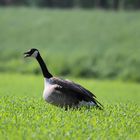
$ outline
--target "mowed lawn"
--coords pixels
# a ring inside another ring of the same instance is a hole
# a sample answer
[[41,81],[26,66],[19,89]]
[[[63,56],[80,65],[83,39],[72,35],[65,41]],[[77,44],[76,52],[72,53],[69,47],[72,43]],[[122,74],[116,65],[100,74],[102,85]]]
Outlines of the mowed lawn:
[[51,140],[55,139],[60,140],[64,139],[69,140],[73,139],[77,140],[84,139],[129,139],[133,140],[134,139],[138,140],[140,137],[140,127],[139,123],[140,117],[139,118],[140,112],[140,105],[139,101],[140,97],[140,88],[139,84],[135,83],[125,83],[118,81],[102,81],[90,79],[82,79],[68,78],[74,81],[79,83],[95,93],[99,100],[104,106],[104,110],[103,111],[92,108],[90,109],[82,108],[78,110],[73,110],[71,109],[67,111],[63,109],[47,104],[42,98],[43,87],[44,83],[42,76],[27,75],[13,74],[0,74],[0,139],[2,140],[6,139],[6,140],[25,139],[29,140],[33,139],[37,140],[42,139],[47,139]]

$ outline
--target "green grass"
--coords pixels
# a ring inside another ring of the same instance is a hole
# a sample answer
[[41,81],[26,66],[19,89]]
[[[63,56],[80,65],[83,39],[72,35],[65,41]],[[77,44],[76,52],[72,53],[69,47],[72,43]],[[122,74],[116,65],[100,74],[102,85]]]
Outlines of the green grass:
[[55,74],[64,75],[78,76],[100,78],[104,79],[108,78],[112,79],[116,78],[125,80],[140,81],[140,76],[139,72],[140,66],[140,56],[139,58],[140,50],[140,27],[139,29],[140,21],[140,12],[127,12],[121,11],[117,12],[109,11],[87,10],[56,10],[41,9],[31,8],[31,9],[22,7],[18,8],[0,8],[0,53],[1,51],[0,60],[0,71],[16,72],[25,73],[40,73],[39,68],[33,60],[27,62],[25,67],[25,62],[23,59],[22,53],[26,50],[30,48],[39,48],[44,58],[51,69]]
[[[0,72],[12,72],[17,74],[4,74],[0,73],[0,140],[12,140],[19,139],[26,140],[37,139],[35,140],[46,139],[51,140],[56,139],[60,140],[64,139],[68,140],[95,139],[118,139],[122,140],[126,139],[137,140],[140,138],[140,127],[139,123],[140,117],[140,87],[138,83],[104,80],[92,80],[92,77],[101,79],[105,78],[114,79],[121,79],[125,80],[140,81],[140,76],[139,72],[140,66],[140,46],[139,48],[140,38],[140,12],[129,12],[119,11],[121,12],[86,10],[51,10],[31,8],[31,9],[21,7],[17,8],[0,8]],[[27,75],[25,73],[34,73],[38,74],[40,72],[40,68],[34,60],[23,59],[23,52],[30,48],[39,48],[50,70],[57,75],[69,75],[70,79],[82,85],[91,91],[97,96],[99,101],[104,105],[105,109],[101,111],[94,108],[89,109],[83,108],[79,110],[70,110],[66,111],[48,104],[42,99],[42,95],[44,83],[42,76]],[[75,76],[90,77],[90,79],[76,78],[72,78],[71,75]],[[18,74],[19,73],[24,73],[24,75]]]
[[48,104],[42,99],[43,83],[43,78],[40,76],[25,75],[13,74],[0,74],[0,135],[0,139],[5,140],[25,139],[29,140],[34,139],[38,140],[41,139],[56,139],[60,140],[65,139],[71,140],[72,139],[76,140],[85,139],[133,139],[138,140],[140,137],[139,133],[140,129],[139,121],[140,119],[139,115],[140,105],[139,98],[140,100],[140,88],[139,84],[133,83],[125,83],[118,81],[100,81],[98,80],[94,81],[91,79],[82,79],[68,78],[81,84],[96,94],[100,102],[104,105],[105,109],[103,111],[97,110],[93,108],[89,109],[83,108],[80,110],[71,110],[65,111],[64,109],[58,108]]

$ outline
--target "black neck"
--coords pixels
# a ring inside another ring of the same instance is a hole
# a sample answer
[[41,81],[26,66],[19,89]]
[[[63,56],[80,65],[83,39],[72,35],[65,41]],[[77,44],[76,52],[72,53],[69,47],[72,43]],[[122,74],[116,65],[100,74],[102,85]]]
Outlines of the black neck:
[[43,75],[45,78],[49,78],[53,77],[52,74],[50,74],[46,66],[46,65],[43,60],[41,56],[40,55],[39,53],[38,56],[36,58],[41,68]]

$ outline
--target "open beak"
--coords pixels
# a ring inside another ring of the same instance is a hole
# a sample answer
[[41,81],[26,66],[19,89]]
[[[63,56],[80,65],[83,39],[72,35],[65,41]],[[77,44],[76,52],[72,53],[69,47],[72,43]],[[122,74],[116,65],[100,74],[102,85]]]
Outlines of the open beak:
[[24,53],[24,58],[29,57],[31,56],[30,51]]

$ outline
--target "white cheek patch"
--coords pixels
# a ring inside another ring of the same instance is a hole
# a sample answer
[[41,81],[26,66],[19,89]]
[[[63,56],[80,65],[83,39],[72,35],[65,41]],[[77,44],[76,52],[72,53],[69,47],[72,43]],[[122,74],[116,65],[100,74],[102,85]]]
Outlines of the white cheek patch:
[[36,58],[38,54],[38,51],[35,51],[31,56]]

